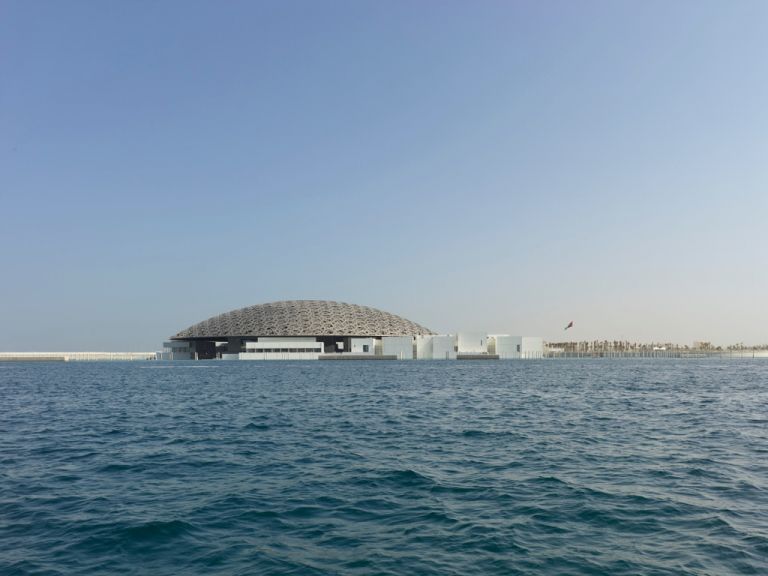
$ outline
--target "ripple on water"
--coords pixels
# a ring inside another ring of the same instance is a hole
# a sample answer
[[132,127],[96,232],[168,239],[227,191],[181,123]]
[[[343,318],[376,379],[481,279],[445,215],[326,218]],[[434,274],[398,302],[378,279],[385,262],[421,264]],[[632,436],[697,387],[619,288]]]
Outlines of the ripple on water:
[[0,375],[0,574],[437,574],[590,574],[631,575],[768,574],[768,466],[764,462],[768,398],[768,363],[731,361],[607,361],[462,363],[216,363],[159,367],[131,363],[5,364]]

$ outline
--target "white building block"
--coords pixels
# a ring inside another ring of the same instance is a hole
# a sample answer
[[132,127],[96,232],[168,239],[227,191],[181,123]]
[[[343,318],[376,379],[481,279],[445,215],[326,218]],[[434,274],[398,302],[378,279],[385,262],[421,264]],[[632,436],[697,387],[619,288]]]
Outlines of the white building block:
[[413,338],[409,336],[388,337],[386,336],[382,338],[382,354],[386,356],[394,355],[400,360],[413,359]]

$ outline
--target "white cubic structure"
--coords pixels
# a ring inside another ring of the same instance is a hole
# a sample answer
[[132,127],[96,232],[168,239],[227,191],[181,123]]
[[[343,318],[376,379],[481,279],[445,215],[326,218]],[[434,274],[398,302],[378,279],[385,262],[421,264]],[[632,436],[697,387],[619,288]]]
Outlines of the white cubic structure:
[[421,360],[429,360],[433,359],[433,335],[419,335],[415,337],[416,359]]
[[522,340],[521,353],[521,358],[530,359],[544,358],[544,345],[542,337],[526,337],[524,336],[520,339]]
[[381,339],[381,354],[385,356],[394,356],[400,360],[413,359],[413,338],[408,336],[400,336],[392,337],[386,336]]
[[462,332],[457,335],[457,345],[459,354],[488,354],[488,334],[477,332]]
[[416,349],[416,358],[420,360],[456,360],[455,340],[455,336],[451,335],[421,335],[415,337]]
[[544,352],[543,339],[540,337],[532,337],[501,335],[491,335],[489,338],[489,353],[498,355],[500,359],[527,359],[542,358]]
[[489,336],[489,353],[498,355],[500,359],[516,359],[521,357],[522,341],[522,337],[506,335],[505,333],[501,335],[493,335]]
[[375,350],[375,345],[374,338],[350,338],[350,352],[354,354],[368,354],[373,355]]
[[452,360],[456,359],[455,343],[455,336],[451,335],[419,335],[415,337],[416,358],[420,360]]
[[452,335],[437,335],[432,337],[432,357],[436,360],[455,360],[457,355],[456,350],[456,338]]
[[190,343],[182,341],[172,341],[163,342],[163,351],[157,354],[157,360],[192,360],[196,359]]

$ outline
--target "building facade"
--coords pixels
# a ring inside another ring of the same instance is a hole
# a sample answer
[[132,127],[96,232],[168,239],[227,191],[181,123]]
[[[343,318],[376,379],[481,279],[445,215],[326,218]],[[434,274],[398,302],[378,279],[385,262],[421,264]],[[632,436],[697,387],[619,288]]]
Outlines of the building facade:
[[396,315],[373,308],[333,301],[301,300],[267,303],[234,310],[197,323],[171,337],[157,357],[163,360],[192,360],[211,359],[234,360],[304,360],[360,358],[406,360],[450,360],[463,358],[486,359],[538,358],[543,356],[543,343],[541,338],[489,335],[478,332],[450,334],[437,334],[421,325]]

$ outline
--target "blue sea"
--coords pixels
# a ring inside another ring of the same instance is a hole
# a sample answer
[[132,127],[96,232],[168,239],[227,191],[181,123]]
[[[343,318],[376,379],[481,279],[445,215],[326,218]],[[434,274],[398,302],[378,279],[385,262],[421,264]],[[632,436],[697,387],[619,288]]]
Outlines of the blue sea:
[[688,575],[768,574],[768,361],[752,360],[595,360],[395,362],[0,363],[0,574],[75,575],[79,574],[514,575]]

